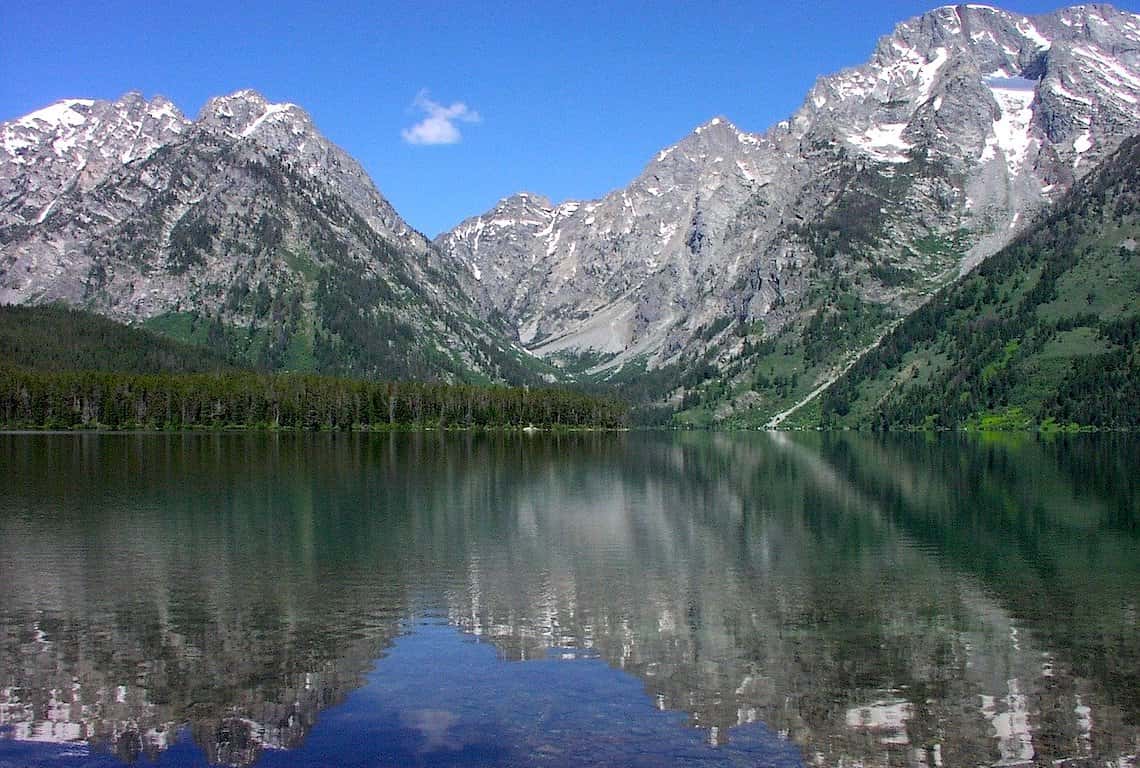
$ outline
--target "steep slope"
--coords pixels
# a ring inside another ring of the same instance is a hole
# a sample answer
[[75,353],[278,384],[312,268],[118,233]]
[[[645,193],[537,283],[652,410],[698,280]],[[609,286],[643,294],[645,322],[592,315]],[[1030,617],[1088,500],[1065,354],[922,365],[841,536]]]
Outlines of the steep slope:
[[610,356],[625,352],[656,351],[669,345],[665,333],[685,318],[685,306],[706,298],[716,285],[713,272],[722,265],[715,242],[736,214],[776,173],[762,140],[741,133],[723,118],[715,118],[676,146],[664,151],[631,186],[591,203],[567,202],[553,208],[546,199],[525,194],[503,200],[490,214],[468,220],[438,241],[446,254],[465,263],[468,289],[479,296],[484,306],[498,311],[518,327],[519,339],[544,356],[566,351],[593,352]]
[[817,408],[798,415],[800,422],[841,426],[1023,428],[1035,425],[1140,428],[1140,188],[1140,137],[1127,140],[1116,154],[1078,184],[1057,210],[910,316],[829,390]]
[[432,245],[403,222],[354,160],[318,133],[307,114],[293,104],[272,104],[250,90],[209,101],[196,121],[187,121],[168,101],[129,94],[116,102],[67,101],[1,126],[0,303],[62,302],[198,341],[266,368],[313,370],[369,377],[529,380],[522,354],[486,329],[451,276],[440,270]]
[[0,364],[41,371],[113,371],[144,374],[163,373],[191,373],[236,370],[233,362],[202,347],[173,340],[145,330],[126,326],[101,316],[56,305],[41,306],[0,306]]
[[744,133],[723,118],[715,118],[676,145],[661,151],[629,186],[596,201],[553,204],[532,194],[505,199],[491,212],[465,221],[437,240],[487,317],[503,317],[530,350],[572,370],[616,380],[644,381],[644,369],[695,419],[760,422],[810,391],[937,289],[1008,242],[1035,213],[1055,200],[1140,124],[1140,17],[1101,5],[1084,5],[1031,19],[984,6],[947,6],[902,24],[879,42],[868,64],[819,79],[794,117],[759,135]]

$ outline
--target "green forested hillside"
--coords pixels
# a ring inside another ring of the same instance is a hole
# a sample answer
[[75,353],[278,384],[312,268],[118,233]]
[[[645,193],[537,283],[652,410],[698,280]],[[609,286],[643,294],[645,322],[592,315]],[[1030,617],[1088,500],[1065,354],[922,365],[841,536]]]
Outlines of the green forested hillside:
[[1009,429],[1061,427],[1140,428],[1140,137],[1128,140],[1112,158],[1082,181],[1053,212],[998,254],[937,295],[893,330],[822,397],[818,406],[796,416],[800,424],[886,428],[976,428]]
[[0,364],[45,371],[86,371],[103,370],[147,374],[221,371],[237,367],[226,358],[197,345],[185,343],[144,330],[123,325],[101,316],[59,305],[29,306],[0,305]]
[[58,306],[1,306],[0,311],[0,428],[51,428],[170,429],[241,427],[291,429],[352,429],[401,426],[481,426],[620,427],[626,424],[628,407],[618,400],[561,390],[493,387],[407,382],[377,382],[299,374],[259,374],[243,370],[203,347],[180,342],[85,312]]

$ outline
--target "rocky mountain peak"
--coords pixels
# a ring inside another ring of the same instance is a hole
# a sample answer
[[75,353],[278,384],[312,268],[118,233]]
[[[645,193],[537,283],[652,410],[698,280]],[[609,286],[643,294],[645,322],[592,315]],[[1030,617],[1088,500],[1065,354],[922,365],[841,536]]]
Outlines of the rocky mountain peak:
[[157,149],[179,139],[191,124],[170,101],[159,95],[149,100],[136,92],[129,92],[116,100],[66,99],[12,121],[0,124],[0,201],[0,226],[17,223],[42,222],[50,213],[57,199],[68,190],[84,190],[94,187],[123,165],[147,158]]
[[[132,133],[137,145],[156,145],[184,130],[188,123],[184,115],[165,97],[157,96],[149,101],[138,92],[130,92],[113,101],[85,99],[65,99],[14,120],[0,124],[0,153],[16,164],[25,164],[41,159],[38,152],[46,143],[57,156],[71,155],[80,159],[91,147],[112,142],[121,143],[128,133]],[[130,155],[139,156],[138,146]]]
[[321,134],[305,112],[293,104],[278,104],[246,89],[208,101],[195,122],[187,121],[169,100],[129,93],[114,101],[69,100],[0,126],[0,303],[65,302],[131,322],[155,319],[213,323],[216,343],[260,366],[411,378],[466,376],[506,377],[502,367],[520,371],[514,352],[473,321],[471,300],[460,293],[451,272],[440,269],[429,243],[394,211],[359,163]]
[[[966,74],[1042,80],[1054,70],[1063,69],[1068,54],[1078,48],[1077,56],[1094,59],[1088,52],[1091,48],[1129,69],[1138,61],[1136,44],[1140,42],[1140,16],[1102,5],[1077,6],[1046,15],[1032,17],[1011,13],[987,5],[947,5],[897,25],[892,33],[880,39],[870,60],[864,65],[820,78],[810,93],[799,117],[838,112],[863,101],[913,111],[926,102],[936,98],[949,82]],[[1129,76],[1117,73],[1116,82],[1105,82],[1110,86],[1132,86]]]
[[[801,343],[797,329],[837,304],[868,307],[868,324],[912,310],[958,271],[993,253],[1140,125],[1140,17],[1102,5],[1086,5],[1031,17],[974,4],[945,6],[900,24],[878,42],[865,64],[819,78],[796,113],[762,135],[742,131],[723,116],[714,117],[650,158],[630,184],[595,200],[559,202],[529,192],[509,196],[429,244],[397,215],[359,164],[319,132],[303,109],[247,89],[210,100],[191,123],[168,100],[130,93],[113,102],[72,99],[0,126],[0,233],[7,237],[1,268],[13,301],[59,298],[115,307],[120,315],[151,316],[175,307],[188,284],[214,304],[248,261],[250,286],[269,285],[284,255],[327,254],[326,268],[358,264],[372,275],[381,239],[401,252],[395,282],[372,286],[396,307],[420,281],[432,285],[433,300],[461,287],[475,301],[483,320],[520,340],[533,354],[599,374],[623,366],[718,366],[761,336],[787,335],[782,350]],[[141,230],[148,232],[146,270],[140,267]],[[355,317],[356,309],[338,307],[338,319]],[[294,295],[310,303],[316,287]],[[242,296],[225,300],[246,311]],[[275,195],[291,203],[282,214]]]
[[722,115],[718,115],[695,128],[687,139],[696,143],[701,142],[709,144],[721,144],[737,140],[743,133],[729,119]]
[[728,119],[722,116],[717,116],[699,126],[677,143],[659,152],[650,164],[650,170],[657,166],[673,166],[677,164],[702,164],[716,158],[736,157],[741,154],[764,143],[762,137],[742,131]]
[[[978,4],[944,6],[898,25],[878,42],[866,64],[819,78],[797,113],[760,136],[742,131],[719,115],[654,156],[630,184],[596,201],[568,202],[523,217],[501,205],[436,240],[444,253],[465,265],[484,307],[507,318],[535,354],[605,353],[614,367],[639,358],[662,366],[702,343],[693,339],[732,315],[745,327],[756,318],[775,331],[810,309],[809,273],[850,274],[874,301],[913,307],[939,281],[999,249],[1042,206],[1057,198],[1140,124],[1140,18],[1104,5],[1085,5],[1034,18]],[[908,283],[886,287],[866,271],[880,260],[888,260],[899,274],[876,265],[877,273]]]
[[306,111],[296,104],[272,102],[254,89],[242,89],[231,94],[210,99],[203,107],[194,128],[226,142],[241,143],[249,152],[267,154],[298,172],[318,181],[332,189],[375,230],[421,254],[427,250],[428,244],[425,237],[408,226],[380,193],[367,173],[357,161],[321,134]]
[[[1034,18],[983,5],[944,6],[902,23],[879,41],[868,63],[819,79],[784,134],[769,134],[792,149],[799,145],[838,146],[848,153],[876,164],[903,165],[920,156],[967,174],[996,162],[991,177],[1004,167],[1004,191],[990,184],[969,197],[976,202],[987,197],[982,206],[1022,210],[1039,202],[1039,190],[1059,192],[1083,171],[1107,155],[1123,135],[1140,126],[1140,16],[1102,5],[1077,6]],[[1021,176],[1033,176],[1030,182],[1017,182]]]
[[500,200],[491,211],[497,214],[525,213],[548,214],[553,211],[554,205],[548,197],[528,192],[522,192],[513,194]]
[[197,122],[202,127],[221,131],[231,136],[245,138],[257,133],[264,134],[273,126],[285,126],[290,133],[301,133],[312,129],[312,122],[308,114],[296,104],[270,102],[261,94],[251,89],[243,89],[228,95],[210,99],[200,112]]
[[890,54],[893,42],[901,42],[914,47],[984,48],[995,43],[1006,46],[1008,55],[1027,55],[1050,49],[1057,22],[1053,16],[1039,16],[1031,17],[980,4],[959,4],[943,6],[897,25],[891,34],[880,40],[876,51]]
[[95,102],[89,99],[65,99],[12,121],[18,125],[42,129],[47,128],[58,129],[64,126],[76,126],[85,123]]

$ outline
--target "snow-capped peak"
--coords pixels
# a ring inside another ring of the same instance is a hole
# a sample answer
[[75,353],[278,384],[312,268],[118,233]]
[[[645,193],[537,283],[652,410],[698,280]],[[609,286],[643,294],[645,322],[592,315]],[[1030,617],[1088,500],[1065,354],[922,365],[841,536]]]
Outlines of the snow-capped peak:
[[95,102],[89,99],[65,99],[24,116],[16,121],[22,125],[39,128],[58,128],[64,126],[78,126],[86,122],[89,111]]
[[242,89],[229,95],[213,98],[204,106],[199,118],[199,122],[217,127],[234,136],[247,137],[253,134],[266,123],[271,123],[286,117],[307,125],[311,123],[306,112],[295,104],[286,102],[282,103],[269,102],[261,93],[251,89]]
[[694,129],[694,133],[699,135],[707,131],[719,128],[731,130],[737,130],[735,126],[726,118],[722,116],[716,116]]
[[[16,166],[37,165],[49,176],[61,175],[60,180],[85,169],[90,179],[100,178],[105,159],[115,158],[124,163],[150,154],[156,148],[182,132],[188,123],[176,106],[161,96],[148,101],[139,93],[129,92],[113,102],[88,99],[66,99],[12,121],[0,125],[0,148]],[[55,166],[55,171],[48,170],[47,166]]]

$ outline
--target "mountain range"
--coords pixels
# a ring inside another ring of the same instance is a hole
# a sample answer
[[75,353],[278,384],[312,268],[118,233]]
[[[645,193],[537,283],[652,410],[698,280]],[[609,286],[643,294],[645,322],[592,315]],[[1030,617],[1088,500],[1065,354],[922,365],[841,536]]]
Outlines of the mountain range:
[[128,94],[115,102],[69,99],[0,126],[0,303],[66,303],[202,344],[263,368],[315,370],[374,378],[424,378],[521,383],[558,382],[617,390],[686,424],[773,425],[820,393],[909,315],[1009,244],[1032,234],[1082,180],[1140,128],[1140,17],[1105,5],[1082,5],[1031,18],[982,5],[945,6],[897,25],[862,66],[819,78],[796,113],[760,135],[742,131],[724,117],[713,118],[649,160],[641,176],[599,200],[552,202],[538,194],[518,193],[430,241],[403,221],[353,158],[321,136],[304,110],[244,91],[211,100],[192,121],[167,100]]

